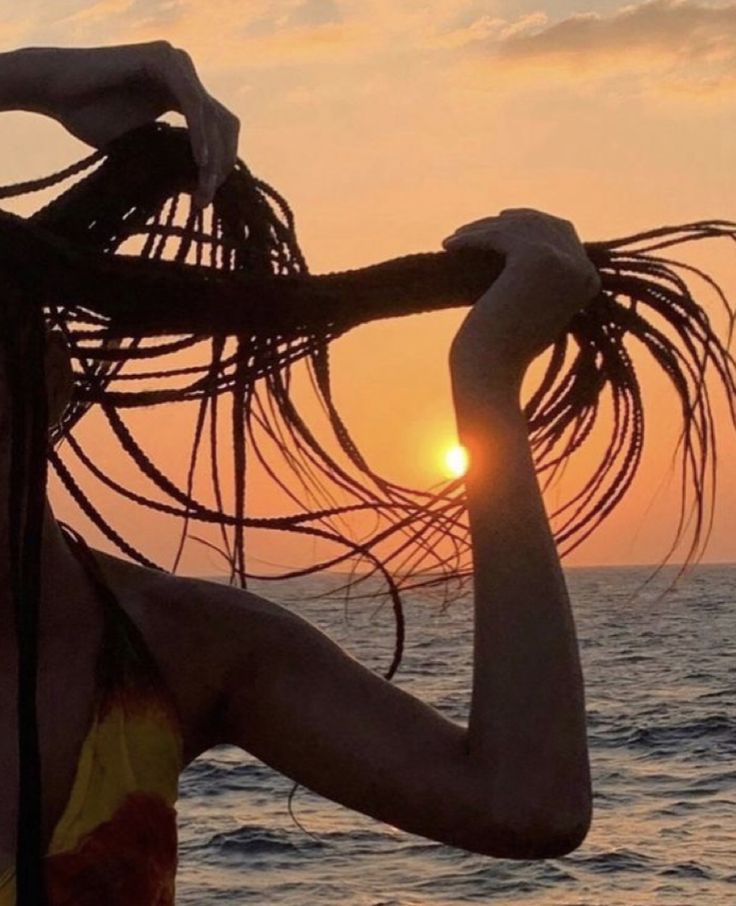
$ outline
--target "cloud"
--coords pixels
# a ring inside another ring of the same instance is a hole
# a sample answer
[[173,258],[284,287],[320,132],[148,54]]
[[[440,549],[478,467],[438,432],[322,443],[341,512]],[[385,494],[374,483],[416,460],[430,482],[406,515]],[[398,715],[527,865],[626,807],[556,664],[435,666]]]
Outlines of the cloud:
[[545,14],[534,14],[512,22],[496,25],[496,34],[474,45],[473,53],[482,55],[493,65],[521,72],[538,73],[540,69],[564,76],[602,76],[622,74],[657,75],[666,77],[666,83],[659,86],[663,90],[704,93],[722,90],[731,86],[736,78],[736,3],[720,6],[705,5],[697,0],[645,0],[645,2],[625,6],[608,15],[593,12],[577,14],[551,24]]
[[506,24],[504,19],[488,15],[484,15],[467,23],[441,30],[427,42],[434,48],[460,48],[483,40],[489,37],[495,37],[500,29]]
[[135,0],[98,0],[98,2],[81,6],[62,17],[59,21],[72,30],[93,26],[102,23],[114,22],[118,18],[126,15],[135,4]]
[[165,29],[184,15],[185,11],[185,6],[182,0],[135,0],[126,12],[132,25],[151,26],[161,29]]
[[62,13],[51,26],[43,18],[42,10],[35,8],[28,21],[28,40],[64,45],[133,43],[164,39],[189,51],[195,60],[202,60],[214,71],[239,71],[251,67],[280,65],[290,67],[306,62],[354,57],[360,40],[355,28],[344,24],[339,0],[253,0],[245,4],[240,0],[210,0],[209,4],[196,0],[99,0],[71,3],[67,0]]
[[340,12],[335,0],[301,0],[285,10],[283,3],[275,4],[263,15],[250,21],[241,31],[244,36],[257,38],[287,29],[304,27],[311,28],[342,21]]
[[14,23],[19,33],[19,44],[33,44],[67,46],[124,43],[131,43],[139,39],[139,31],[155,30],[155,37],[166,37],[166,30],[186,12],[187,0],[84,0],[61,0],[52,7],[43,0],[28,0],[24,4],[8,11],[3,20],[5,24]]
[[290,13],[287,21],[291,24],[298,25],[317,26],[340,21],[341,17],[338,6],[334,0],[305,0],[297,5]]
[[[254,16],[252,6],[246,16],[238,5],[238,24],[224,10],[230,7],[230,0],[217,0],[216,6],[224,20],[232,23],[231,36],[239,41],[238,54],[253,66],[272,66],[319,62],[337,65],[362,62],[373,64],[401,60],[404,67],[417,52],[450,50],[487,38],[502,21],[488,14],[488,0],[436,0],[432,4],[421,0],[408,0],[398,3],[393,0],[276,0],[259,4],[259,14]],[[198,15],[190,2],[189,16]]]
[[[394,71],[419,59],[450,74],[455,70],[477,81],[477,62],[520,75],[520,82],[505,82],[510,91],[518,84],[551,76],[576,80],[582,90],[593,91],[595,81],[616,77],[621,91],[702,95],[724,94],[736,81],[736,2],[716,7],[698,0],[644,0],[605,13],[587,12],[555,20],[550,9],[538,9],[513,18],[489,13],[489,3],[478,0],[439,0],[431,4],[415,0],[275,0],[260,5],[260,13],[234,31],[231,59],[247,60],[250,66],[276,67],[318,63],[333,67],[357,62]],[[230,56],[223,49],[222,64]]]
[[278,84],[282,74],[290,79],[289,90],[313,76],[324,80],[330,70],[361,66],[361,80],[382,75],[397,82],[422,76],[435,84],[482,89],[491,75],[514,76],[501,79],[500,91],[514,92],[526,85],[553,84],[555,80],[574,81],[579,91],[593,92],[607,79],[619,94],[630,92],[724,97],[736,81],[736,1],[717,7],[701,0],[644,0],[604,12],[585,12],[558,18],[550,5],[518,15],[503,15],[501,4],[475,0],[315,0],[187,0],[60,0],[49,17],[41,0],[30,0],[3,20],[8,41],[42,44],[80,45],[126,43],[164,38],[189,51],[208,76],[220,81],[250,79],[258,70]]

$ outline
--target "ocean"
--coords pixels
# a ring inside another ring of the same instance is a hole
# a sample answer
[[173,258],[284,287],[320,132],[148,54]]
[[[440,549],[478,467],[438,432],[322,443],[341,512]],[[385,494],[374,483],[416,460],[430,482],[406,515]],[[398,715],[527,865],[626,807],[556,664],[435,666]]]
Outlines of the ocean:
[[[676,572],[670,567],[642,589],[652,568],[591,568],[567,570],[585,676],[590,754],[594,787],[594,823],[586,840],[576,852],[556,860],[518,861],[487,858],[413,836],[332,803],[300,787],[293,800],[294,814],[304,831],[290,818],[287,805],[292,783],[244,752],[222,746],[199,757],[182,776],[179,801],[180,855],[177,901],[182,906],[218,904],[279,904],[283,906],[450,906],[479,902],[533,906],[724,906],[736,903],[736,566],[697,566],[664,598],[660,594]],[[394,681],[459,723],[467,721],[471,667],[472,609],[464,599],[445,608],[432,596],[417,593],[407,599],[407,641],[403,663]],[[263,584],[253,589],[295,608],[372,669],[385,670],[392,652],[393,628],[390,607],[355,599],[346,612],[342,601],[318,599],[328,581],[324,577],[277,585]]]

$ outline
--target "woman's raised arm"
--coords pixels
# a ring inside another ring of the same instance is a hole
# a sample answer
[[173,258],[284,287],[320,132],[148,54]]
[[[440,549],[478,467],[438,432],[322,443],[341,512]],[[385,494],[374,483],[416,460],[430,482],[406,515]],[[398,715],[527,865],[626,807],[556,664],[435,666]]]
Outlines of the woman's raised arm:
[[224,619],[216,645],[225,647],[224,704],[219,741],[237,744],[296,781],[329,798],[411,832],[493,857],[524,858],[556,857],[579,846],[591,822],[591,790],[586,739],[584,693],[574,625],[564,580],[535,474],[519,397],[521,378],[530,359],[554,339],[573,314],[598,292],[598,278],[569,223],[535,211],[517,211],[468,226],[445,244],[493,247],[506,254],[506,270],[470,312],[452,347],[451,366],[460,437],[471,453],[467,485],[474,560],[475,614],[474,672],[469,727],[461,727],[358,663],[306,621],[269,602],[226,589],[216,594],[233,597],[232,616]]
[[25,110],[52,117],[77,138],[98,148],[133,129],[153,121],[170,110],[184,115],[191,137],[192,151],[200,171],[200,180],[194,198],[201,207],[210,203],[217,188],[233,169],[237,158],[239,119],[206,91],[188,54],[165,40],[135,44],[90,48],[24,48],[0,54],[0,110]]
[[507,265],[495,285],[474,305],[454,340],[451,353],[451,373],[459,435],[470,456],[466,481],[474,567],[475,631],[473,691],[468,731],[468,757],[494,767],[493,801],[503,824],[519,821],[523,833],[534,836],[536,824],[569,833],[571,842],[583,840],[591,819],[592,798],[586,740],[584,690],[574,623],[564,577],[537,481],[520,400],[522,379],[529,362],[563,332],[572,315],[598,294],[601,280],[586,254],[571,223],[530,209],[511,209],[463,228],[443,243],[447,249],[465,246],[494,249],[505,254]]

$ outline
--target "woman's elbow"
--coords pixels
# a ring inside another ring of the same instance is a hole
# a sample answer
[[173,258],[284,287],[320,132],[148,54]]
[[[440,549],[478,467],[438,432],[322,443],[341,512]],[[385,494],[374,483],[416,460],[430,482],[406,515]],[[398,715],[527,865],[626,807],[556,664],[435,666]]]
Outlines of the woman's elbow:
[[585,818],[567,828],[562,829],[557,828],[526,835],[520,833],[515,846],[515,854],[509,858],[522,859],[541,859],[560,858],[573,852],[583,844],[589,832],[591,824],[590,818]]
[[559,858],[573,852],[582,845],[589,833],[592,821],[592,810],[589,809],[563,822],[539,822],[534,825],[522,825],[515,821],[499,824],[494,822],[480,833],[476,832],[457,843],[461,847],[480,854],[492,857],[516,860],[531,860]]

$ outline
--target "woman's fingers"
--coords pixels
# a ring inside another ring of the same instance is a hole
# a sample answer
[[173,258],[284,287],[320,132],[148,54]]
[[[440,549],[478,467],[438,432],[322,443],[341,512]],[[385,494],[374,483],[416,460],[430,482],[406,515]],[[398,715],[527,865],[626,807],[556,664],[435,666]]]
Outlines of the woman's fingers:
[[169,49],[162,52],[162,73],[168,84],[186,121],[191,137],[193,155],[199,167],[199,181],[194,198],[198,206],[204,207],[211,202],[218,187],[229,174],[236,163],[239,132],[239,119],[220,103],[209,95],[201,81],[190,57],[185,51],[176,49],[168,45]]
[[232,171],[237,161],[238,152],[239,120],[214,98],[210,98],[211,116],[207,121],[212,123],[213,128],[208,134],[209,151],[208,164],[201,170],[200,181],[194,200],[201,208],[211,203],[218,188]]
[[499,235],[504,228],[499,217],[490,217],[459,228],[452,234],[444,239],[442,243],[444,248],[457,247],[461,245],[475,245],[482,244],[495,233]]
[[502,209],[499,215],[482,218],[459,227],[452,235],[443,240],[442,245],[446,250],[462,247],[470,247],[494,249],[505,253],[512,252],[526,253],[532,247],[543,250],[575,255],[584,251],[572,221],[531,208]]
[[208,156],[206,164],[200,168],[200,175],[198,187],[194,195],[195,203],[202,208],[206,207],[212,200],[218,184],[219,175],[222,165],[222,143],[218,126],[215,117],[210,115],[208,110],[205,115],[208,128],[207,132]]
[[154,74],[171,93],[174,103],[174,108],[184,116],[191,136],[193,156],[200,167],[206,166],[208,160],[209,148],[205,110],[206,93],[187,54],[174,48],[167,42],[156,42],[150,64]]
[[551,225],[562,225],[569,228],[573,226],[569,220],[537,209],[521,207],[517,208],[502,209],[498,215],[487,216],[463,225],[457,228],[454,235],[483,229],[488,226],[492,226],[500,220],[506,220],[511,217],[516,218],[531,219]]
[[238,156],[238,146],[240,130],[240,122],[237,117],[216,99],[211,99],[215,107],[215,111],[219,127],[219,156],[220,164],[216,171],[215,182],[215,190],[227,177],[231,173],[237,162]]
[[[459,227],[449,236],[442,243],[444,247],[453,246],[465,243],[469,240],[477,240],[488,235],[495,230],[499,228],[504,229],[502,221],[506,219],[500,215],[508,214],[508,209],[505,211],[501,211],[499,215],[489,216],[470,222]],[[529,210],[527,209],[514,209],[517,210]]]
[[504,209],[499,216],[484,218],[461,227],[451,236],[446,238],[442,244],[445,250],[467,249],[474,248],[498,252],[505,256],[506,264],[521,262],[525,267],[541,261],[562,264],[571,281],[584,286],[586,300],[599,295],[602,285],[600,276],[590,260],[571,221],[531,209]]

